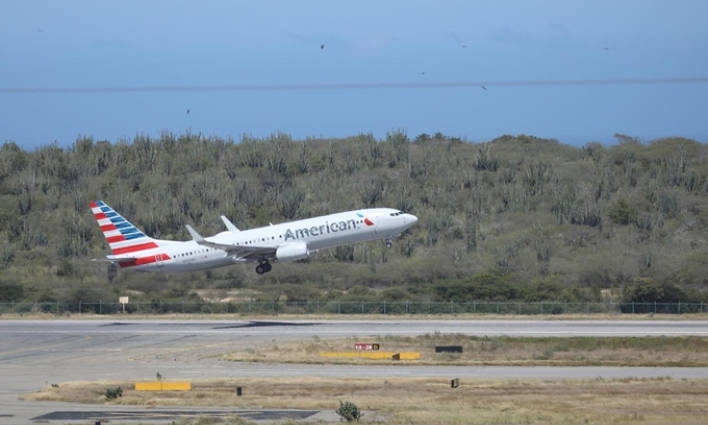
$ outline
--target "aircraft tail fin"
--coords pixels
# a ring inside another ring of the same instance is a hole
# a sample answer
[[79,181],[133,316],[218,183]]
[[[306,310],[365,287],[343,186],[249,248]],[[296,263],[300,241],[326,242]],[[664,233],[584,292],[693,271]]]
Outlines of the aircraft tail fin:
[[111,249],[113,256],[129,254],[136,254],[142,251],[160,247],[158,244],[159,241],[147,236],[135,226],[102,201],[90,202],[90,207]]

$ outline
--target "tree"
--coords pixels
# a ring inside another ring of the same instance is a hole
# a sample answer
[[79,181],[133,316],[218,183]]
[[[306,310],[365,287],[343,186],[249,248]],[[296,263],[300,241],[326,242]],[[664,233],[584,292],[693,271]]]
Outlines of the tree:
[[616,223],[622,225],[627,225],[633,223],[637,220],[637,212],[625,199],[621,198],[608,210],[609,217]]
[[23,300],[25,296],[25,291],[23,286],[18,284],[0,283],[0,303],[17,302]]

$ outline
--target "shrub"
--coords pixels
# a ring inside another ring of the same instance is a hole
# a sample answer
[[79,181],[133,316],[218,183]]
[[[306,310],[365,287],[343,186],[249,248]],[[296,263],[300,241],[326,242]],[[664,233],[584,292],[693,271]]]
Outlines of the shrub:
[[121,386],[116,388],[110,389],[110,388],[105,390],[104,395],[108,400],[114,399],[120,397],[122,397],[123,393]]
[[609,209],[609,217],[616,223],[622,225],[627,225],[633,223],[637,220],[637,213],[636,209],[631,206],[627,201],[621,198]]
[[343,403],[340,400],[340,407],[335,412],[349,422],[354,421],[358,421],[362,415],[361,414],[358,408],[355,404],[348,401]]

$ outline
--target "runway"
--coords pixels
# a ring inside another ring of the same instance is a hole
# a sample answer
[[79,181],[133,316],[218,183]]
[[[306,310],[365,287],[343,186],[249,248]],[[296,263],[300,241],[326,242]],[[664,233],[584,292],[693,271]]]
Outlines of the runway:
[[[708,368],[536,367],[504,367],[368,365],[282,365],[227,363],[220,360],[220,355],[271,342],[354,336],[367,337],[390,335],[418,335],[437,332],[471,335],[551,336],[651,336],[708,335],[708,322],[692,321],[508,321],[504,320],[436,321],[407,320],[365,321],[226,321],[146,320],[142,321],[102,320],[8,321],[0,321],[0,374],[3,384],[0,388],[0,425],[26,423],[43,415],[43,420],[53,424],[66,423],[60,412],[79,411],[116,411],[116,407],[74,405],[54,403],[30,403],[17,400],[19,395],[34,391],[52,383],[81,380],[153,380],[158,371],[168,380],[253,377],[430,377],[474,379],[580,379],[634,377],[669,377],[681,379],[708,378]],[[121,412],[142,411],[146,409],[120,406]]]

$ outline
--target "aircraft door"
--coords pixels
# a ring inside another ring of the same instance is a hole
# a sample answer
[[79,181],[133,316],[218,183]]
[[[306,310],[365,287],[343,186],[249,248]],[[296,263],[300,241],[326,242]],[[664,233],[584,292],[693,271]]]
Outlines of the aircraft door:
[[155,261],[158,268],[160,268],[164,266],[163,255],[161,254],[156,254],[155,257]]

